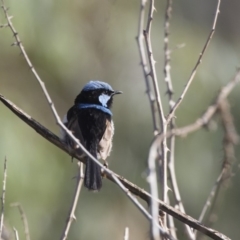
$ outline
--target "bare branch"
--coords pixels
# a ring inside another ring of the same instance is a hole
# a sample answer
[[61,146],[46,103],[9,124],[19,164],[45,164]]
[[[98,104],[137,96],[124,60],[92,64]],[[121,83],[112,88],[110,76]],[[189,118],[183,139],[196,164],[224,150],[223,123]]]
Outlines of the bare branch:
[[22,221],[23,221],[24,227],[25,236],[26,240],[30,240],[30,235],[28,223],[26,215],[21,204],[17,202],[18,203],[14,203],[10,205],[13,207],[17,207],[20,213]]
[[220,7],[221,0],[218,0],[216,8],[215,15],[213,22],[212,28],[205,44],[195,66],[185,87],[180,97],[175,104],[167,117],[167,122],[170,122],[175,113],[175,112],[181,103],[187,92],[194,78],[198,68],[200,64],[201,63],[205,52],[210,43],[215,31],[218,17],[220,10],[219,11]]
[[[80,156],[75,152],[71,152],[66,144],[63,142],[55,135],[30,116],[25,113],[11,102],[5,98],[0,94],[0,99],[7,108],[8,108],[16,115],[27,124],[43,137],[47,140],[67,153],[71,156],[80,161],[83,162],[86,160]],[[159,203],[159,209],[171,215],[175,218],[184,223],[188,224],[189,226],[202,232],[213,239],[220,240],[231,240],[225,236],[221,233],[215,230],[206,227],[201,224],[195,219],[179,211],[158,199],[153,199]],[[150,194],[136,185],[124,178],[111,171],[114,176],[120,180],[131,193],[139,197],[145,201],[149,204],[152,198]],[[105,172],[107,179],[111,180],[112,182],[116,183],[111,174]]]
[[[156,61],[154,60],[151,39],[151,30],[153,18],[153,14],[155,10],[154,1],[155,0],[150,0],[150,4],[149,9],[146,29],[144,32],[145,41],[146,45],[146,49],[148,56],[148,58],[150,69],[149,75],[151,76],[157,105],[157,110],[159,115],[160,121],[161,131],[165,137],[165,135],[167,131],[167,127],[166,120],[165,118],[161,99],[158,83],[155,65]],[[161,144],[162,152],[159,163],[160,163],[160,171],[162,195],[162,199],[166,204],[167,202],[168,196],[167,194],[169,189],[167,183],[167,153],[168,151],[166,137],[163,142]],[[157,158],[152,158],[148,158],[149,165],[150,165],[155,168],[155,162]],[[165,213],[162,217],[162,222],[164,227],[166,227],[166,217]],[[153,186],[149,181],[151,192],[156,186],[157,182]],[[151,205],[152,211],[156,212],[156,207],[152,203]],[[156,181],[158,180],[151,177],[152,181]],[[149,156],[152,156],[151,152],[150,154],[149,152]],[[152,170],[153,169],[150,169],[150,175]],[[156,190],[155,188],[154,192],[157,193]],[[149,162],[151,161],[152,163]]]
[[238,69],[237,72],[231,81],[224,86],[220,91],[213,104],[208,107],[201,117],[197,119],[194,123],[186,126],[185,127],[177,128],[171,130],[165,135],[167,136],[163,136],[163,134],[157,135],[151,145],[151,148],[157,148],[161,143],[164,139],[164,137],[168,138],[174,135],[177,136],[185,137],[189,134],[196,131],[202,127],[207,125],[217,111],[220,103],[225,99],[226,99],[233,89],[240,81],[240,69]]
[[165,12],[164,31],[164,79],[166,83],[167,88],[167,92],[169,100],[169,105],[172,109],[173,105],[171,102],[172,101],[173,89],[171,77],[171,72],[170,58],[171,60],[169,45],[170,24],[170,23],[172,8],[172,0],[167,0],[167,3]]
[[1,210],[0,225],[0,240],[3,232],[4,218],[4,214],[5,200],[6,186],[7,170],[7,159],[5,156],[4,165],[4,169],[3,184],[2,190],[1,203]]
[[[166,8],[165,10],[164,33],[164,79],[167,87],[167,91],[169,107],[169,112],[172,109],[175,103],[173,100],[173,92],[174,94],[173,87],[171,77],[171,67],[170,63],[171,59],[171,52],[169,48],[170,23],[171,16],[172,10],[172,0],[167,0]],[[172,186],[172,190],[174,194],[175,201],[177,205],[179,210],[185,213],[185,210],[182,202],[180,193],[177,182],[175,170],[175,137],[174,135],[170,137],[169,146],[169,151],[170,149],[168,163],[169,174],[169,178]],[[191,229],[188,225],[183,225],[185,226],[187,235],[189,239],[194,239],[194,235],[192,230]],[[171,130],[175,128],[175,121],[173,117],[170,121],[170,128]],[[176,231],[174,226],[174,222],[169,220],[169,222],[173,224],[172,225],[171,227],[172,231]]]
[[151,90],[150,85],[150,80],[149,69],[147,63],[144,46],[143,42],[144,38],[143,32],[144,22],[145,9],[147,0],[142,0],[141,3],[139,18],[138,34],[137,39],[138,47],[140,56],[141,64],[143,72],[145,79],[146,88],[146,92],[148,96],[150,104],[152,115],[153,124],[154,130],[154,135],[156,135],[159,131],[158,121],[156,107],[155,109],[156,100],[154,95]]
[[64,229],[63,233],[60,239],[62,240],[66,240],[67,239],[70,228],[73,221],[73,220],[77,220],[76,219],[75,213],[77,205],[81,190],[83,183],[84,177],[83,168],[83,164],[82,162],[78,162],[78,171],[77,182],[75,191],[71,207],[69,213],[68,219],[67,219],[65,228]]

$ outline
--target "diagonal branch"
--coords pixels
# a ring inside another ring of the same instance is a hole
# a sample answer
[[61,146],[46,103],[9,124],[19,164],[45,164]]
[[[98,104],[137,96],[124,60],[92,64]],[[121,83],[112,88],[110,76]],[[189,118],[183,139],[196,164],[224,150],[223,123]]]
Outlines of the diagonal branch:
[[77,182],[75,191],[72,204],[70,209],[68,218],[66,222],[66,226],[65,227],[62,235],[60,239],[62,240],[66,240],[67,239],[70,228],[73,221],[74,220],[76,220],[75,213],[77,205],[81,190],[83,183],[84,177],[83,168],[83,164],[82,162],[78,162],[78,171]]
[[181,103],[187,92],[196,74],[198,68],[202,61],[202,60],[207,48],[209,45],[214,34],[218,17],[220,10],[219,11],[220,7],[221,0],[217,0],[218,2],[216,7],[215,16],[213,22],[212,28],[205,44],[194,68],[193,69],[189,79],[181,95],[171,110],[168,116],[167,117],[167,122],[170,122],[175,113],[175,112]]
[[[71,156],[77,159],[82,162],[85,160],[75,152],[71,152],[66,144],[62,141],[54,134],[39,123],[30,116],[25,113],[10,101],[5,98],[4,96],[0,95],[0,101],[8,108],[17,116],[28,125],[48,141],[67,153]],[[173,216],[173,217],[195,229],[216,240],[231,240],[219,232],[210,228],[208,228],[203,225],[199,223],[199,221],[181,212],[166,204],[162,201],[157,199],[153,199],[158,202],[160,210],[161,210]],[[150,194],[133,183],[111,171],[112,175],[106,172],[106,177],[113,182],[116,183],[113,177],[113,175],[120,180],[123,185],[128,189],[128,194],[132,193],[148,203],[149,205],[151,197],[151,194]]]

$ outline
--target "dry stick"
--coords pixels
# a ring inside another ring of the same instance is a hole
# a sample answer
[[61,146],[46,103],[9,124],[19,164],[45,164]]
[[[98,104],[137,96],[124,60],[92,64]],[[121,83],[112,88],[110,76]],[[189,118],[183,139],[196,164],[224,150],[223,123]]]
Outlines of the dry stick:
[[139,16],[138,35],[136,38],[137,40],[140,57],[141,66],[142,66],[143,73],[145,80],[146,88],[146,92],[148,96],[150,104],[152,116],[154,130],[154,134],[155,136],[158,132],[159,134],[159,129],[157,117],[157,112],[155,108],[156,102],[155,96],[154,95],[151,90],[150,84],[150,80],[149,69],[147,63],[147,59],[145,53],[144,45],[143,42],[144,38],[143,34],[144,22],[145,9],[147,0],[142,0],[141,3],[140,11]]
[[21,217],[22,220],[24,225],[24,229],[26,240],[30,240],[30,235],[28,223],[26,215],[21,204],[17,202],[18,203],[14,203],[10,205],[13,207],[17,207],[20,213]]
[[[209,195],[198,220],[202,222],[209,207],[211,209],[210,210],[206,219],[205,224],[207,223],[211,216],[211,213],[214,208],[220,188],[225,180],[228,180],[232,175],[232,170],[233,160],[235,159],[235,155],[234,146],[238,144],[239,140],[239,138],[235,127],[234,124],[233,118],[230,110],[230,106],[227,99],[224,99],[219,105],[218,112],[221,118],[224,131],[223,149],[224,151],[224,158],[221,172],[216,181]],[[195,233],[197,237],[197,232],[195,232]]]
[[6,185],[7,169],[7,159],[5,156],[4,165],[4,170],[3,185],[2,189],[1,204],[1,210],[0,225],[0,240],[2,235],[3,230],[4,220],[4,211],[5,201]]
[[[164,136],[166,135],[167,129],[166,119],[165,118],[159,89],[157,77],[155,66],[156,61],[154,60],[152,47],[151,40],[151,30],[153,18],[153,14],[155,9],[154,4],[154,0],[150,0],[150,3],[146,29],[144,32],[145,40],[146,44],[146,48],[148,55],[148,59],[150,67],[150,73],[149,73],[152,78],[153,87],[154,87],[155,96],[157,104],[157,108],[160,119],[161,131]],[[167,142],[166,138],[161,142],[162,153],[160,161],[160,172],[162,191],[162,200],[167,204],[168,196],[167,194],[169,189],[167,185],[167,153],[168,151],[167,146]],[[155,166],[155,162],[157,158],[151,159],[153,158],[148,158],[148,162],[150,166]],[[162,217],[162,222],[164,227],[168,227],[166,225],[166,215],[165,213]],[[149,152],[149,156],[153,156]]]
[[[16,41],[13,45],[17,45],[20,49],[28,65],[33,73],[41,88],[54,115],[56,122],[60,127],[66,131],[66,132],[72,139],[81,149],[87,156],[89,156],[92,161],[93,161],[107,172],[127,196],[144,215],[150,220],[152,220],[152,217],[148,212],[140,203],[129,191],[113,173],[112,171],[108,169],[95,158],[87,150],[73,134],[66,127],[62,122],[57,112],[49,94],[45,86],[45,84],[41,79],[37,73],[30,60],[22,44],[18,34],[15,29],[11,21],[11,17],[9,16],[8,15],[6,7],[4,5],[4,0],[2,0],[3,5],[2,7],[9,27],[13,33],[14,37]],[[154,225],[156,225],[161,233],[166,237],[170,238],[168,239],[173,239],[167,232],[166,230],[161,227],[158,223],[159,222],[154,221]]]
[[84,177],[83,168],[83,164],[82,162],[78,162],[78,171],[77,182],[75,191],[73,199],[71,206],[71,209],[70,209],[68,218],[66,222],[66,226],[65,227],[62,235],[60,239],[62,240],[66,240],[67,239],[70,228],[73,221],[74,220],[76,220],[75,213],[77,205],[81,190],[83,183]]
[[189,79],[180,97],[175,104],[167,117],[167,122],[170,122],[175,113],[175,112],[181,103],[187,92],[194,78],[196,73],[199,66],[202,61],[204,54],[207,48],[208,47],[213,36],[216,28],[216,25],[218,17],[220,11],[219,11],[221,0],[216,0],[218,1],[215,13],[215,15],[213,23],[212,28],[205,44],[194,68],[193,69]]
[[[17,116],[28,125],[32,128],[43,137],[47,140],[67,153],[74,158],[84,163],[85,163],[85,158],[83,158],[75,152],[71,152],[65,142],[61,141],[61,139],[54,134],[32,118],[32,117],[28,115],[10,101],[5,98],[0,94],[0,99],[4,105],[8,108]],[[229,240],[229,238],[225,236],[221,233],[215,230],[208,228],[203,225],[197,220],[179,211],[158,199],[153,199],[159,203],[159,209],[171,215],[175,218],[182,222],[187,224],[193,228],[198,230],[205,234],[213,239],[220,240]],[[153,198],[150,194],[136,185],[124,178],[111,171],[114,176],[118,178],[126,187],[131,192],[149,204],[151,199]],[[116,184],[115,180],[113,179],[112,175],[106,172],[105,176],[114,183]],[[230,89],[228,85],[224,88]]]
[[[145,9],[146,5],[146,0],[142,0],[141,3],[139,17],[138,35],[137,38],[138,46],[140,57],[143,73],[145,78],[146,90],[149,100],[151,108],[153,123],[154,130],[154,134],[155,136],[159,132],[159,128],[158,113],[155,108],[156,104],[156,99],[150,88],[150,78],[149,69],[147,65],[147,63],[144,46],[143,40],[144,40],[143,32],[144,24]],[[149,183],[151,196],[154,198],[158,199],[158,190],[157,179],[155,159],[151,159],[148,163],[149,175],[147,179]],[[153,217],[153,221],[158,221],[158,216],[159,210],[158,212],[159,207],[157,202],[155,201],[151,201],[150,206],[150,210],[151,214]],[[152,221],[151,226],[151,232],[152,238],[157,240],[160,239],[159,232],[154,223]]]
[[[174,104],[172,97],[173,95],[173,89],[170,69],[171,71],[170,58],[169,40],[170,28],[170,21],[172,9],[172,0],[167,0],[166,9],[165,9],[164,30],[164,66],[163,70],[164,74],[164,80],[166,84],[167,90],[166,94],[167,93],[169,101],[169,105],[170,111]],[[174,161],[175,141],[175,136],[171,136],[170,139],[170,144],[169,148],[170,150],[168,162],[169,176],[170,181],[171,181],[173,172],[170,167],[171,166],[175,167],[174,166]],[[171,215],[168,215],[168,227],[170,232],[172,236],[177,237],[176,232],[175,224],[174,220]],[[170,129],[174,128],[174,119],[172,119],[170,123]],[[168,202],[170,205],[170,201],[168,197]],[[190,229],[190,228],[187,224],[186,226]],[[173,193],[175,189],[173,187]]]
[[[166,83],[167,89],[167,93],[169,102],[169,106],[170,112],[173,107],[175,103],[173,100],[173,89],[171,77],[171,64],[170,66],[171,55],[170,57],[171,52],[169,48],[170,21],[172,9],[172,0],[167,0],[166,10],[165,11],[164,34],[164,79]],[[175,201],[179,210],[185,213],[185,210],[182,202],[180,193],[177,182],[175,168],[175,137],[174,135],[170,137],[170,143],[169,148],[170,150],[168,162],[169,176],[170,181],[172,185],[172,190],[174,195]],[[187,235],[190,240],[195,238],[193,232],[189,226],[185,224],[185,227]],[[173,117],[170,121],[170,128],[171,130],[176,127],[175,126],[175,121]],[[170,232],[174,237],[173,230],[176,233],[174,226],[171,226],[169,230],[174,229]]]

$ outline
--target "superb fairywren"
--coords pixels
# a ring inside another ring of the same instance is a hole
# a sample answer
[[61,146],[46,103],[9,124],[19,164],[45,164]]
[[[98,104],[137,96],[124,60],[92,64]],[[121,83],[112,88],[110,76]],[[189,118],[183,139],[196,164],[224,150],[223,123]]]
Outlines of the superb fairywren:
[[[123,93],[120,91],[114,91],[110,85],[104,82],[98,81],[91,81],[85,85],[80,93],[75,100],[74,106],[69,109],[63,121],[67,128],[72,131],[75,137],[77,137],[87,150],[96,158],[105,160],[110,154],[112,146],[112,139],[114,132],[114,125],[112,119],[112,113],[110,109],[112,104],[114,95]],[[64,132],[63,138],[72,149],[78,151],[82,157],[86,157],[86,164],[84,181],[84,185],[90,190],[98,191],[102,187],[101,168],[93,161],[82,152],[80,148],[78,148],[76,143],[72,141],[70,137]]]

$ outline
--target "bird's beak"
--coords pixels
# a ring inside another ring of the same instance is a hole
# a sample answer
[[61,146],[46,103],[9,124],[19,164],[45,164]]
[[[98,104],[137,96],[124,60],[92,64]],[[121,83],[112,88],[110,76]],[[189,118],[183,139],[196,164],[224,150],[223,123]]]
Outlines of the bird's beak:
[[120,91],[114,91],[112,94],[112,96],[118,94],[122,94],[124,92]]

